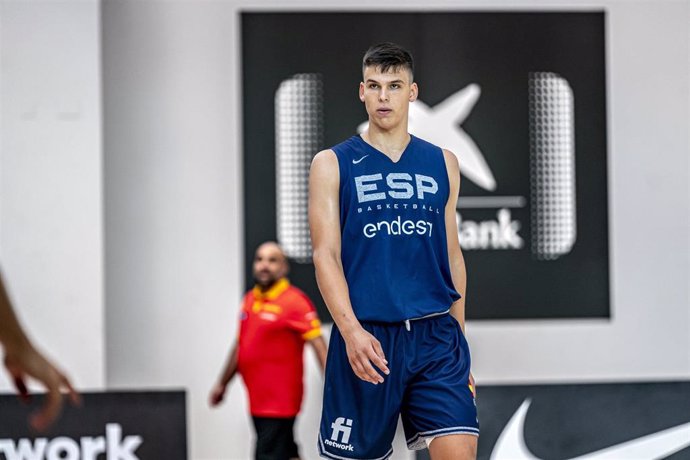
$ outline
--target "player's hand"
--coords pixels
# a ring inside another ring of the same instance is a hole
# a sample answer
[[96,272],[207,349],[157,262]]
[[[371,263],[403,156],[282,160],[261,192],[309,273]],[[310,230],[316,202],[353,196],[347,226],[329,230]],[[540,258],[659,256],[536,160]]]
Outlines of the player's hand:
[[213,407],[217,406],[223,401],[226,390],[226,386],[218,382],[213,388],[210,393],[209,398],[209,406]]
[[63,397],[61,390],[66,390],[70,401],[74,405],[81,405],[80,395],[75,391],[69,379],[30,344],[15,349],[8,347],[5,354],[4,363],[22,400],[28,401],[30,396],[25,380],[30,377],[38,381],[46,388],[47,394],[42,408],[32,415],[29,420],[31,426],[38,431],[44,431],[56,420],[62,409]]
[[380,342],[372,335],[364,329],[360,327],[346,337],[343,335],[346,345],[346,349],[349,362],[356,376],[363,380],[374,384],[383,383],[384,379],[376,370],[373,366],[374,365],[386,375],[390,372],[387,366],[388,362],[385,358]]

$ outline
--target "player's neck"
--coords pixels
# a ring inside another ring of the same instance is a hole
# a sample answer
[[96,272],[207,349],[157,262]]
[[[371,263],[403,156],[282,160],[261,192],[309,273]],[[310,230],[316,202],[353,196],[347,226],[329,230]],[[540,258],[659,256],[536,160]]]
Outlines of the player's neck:
[[369,127],[361,136],[363,140],[395,161],[400,157],[409,143],[411,138],[407,130],[407,126],[401,126],[393,130],[389,130],[385,131],[377,128],[370,123]]

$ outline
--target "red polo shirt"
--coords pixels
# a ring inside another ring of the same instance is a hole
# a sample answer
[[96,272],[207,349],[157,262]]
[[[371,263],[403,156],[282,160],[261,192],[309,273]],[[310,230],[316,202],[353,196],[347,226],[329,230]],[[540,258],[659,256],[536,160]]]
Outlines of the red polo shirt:
[[320,323],[313,304],[306,295],[283,278],[277,282],[269,291],[263,292],[257,287],[247,293],[244,298],[240,317],[239,356],[238,369],[244,380],[249,395],[251,415],[263,417],[294,417],[299,412],[303,394],[303,351],[304,343],[321,335]]

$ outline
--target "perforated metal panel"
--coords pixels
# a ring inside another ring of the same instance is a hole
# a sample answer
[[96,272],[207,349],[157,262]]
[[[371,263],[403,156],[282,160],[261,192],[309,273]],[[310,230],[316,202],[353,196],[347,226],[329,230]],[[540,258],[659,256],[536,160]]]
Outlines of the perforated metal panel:
[[323,120],[322,108],[323,92],[321,78],[318,74],[295,74],[281,83],[275,95],[276,131],[276,159],[277,223],[278,239],[286,254],[294,260],[302,263],[311,262],[312,251],[307,212],[308,204],[308,178],[311,161],[322,144]]

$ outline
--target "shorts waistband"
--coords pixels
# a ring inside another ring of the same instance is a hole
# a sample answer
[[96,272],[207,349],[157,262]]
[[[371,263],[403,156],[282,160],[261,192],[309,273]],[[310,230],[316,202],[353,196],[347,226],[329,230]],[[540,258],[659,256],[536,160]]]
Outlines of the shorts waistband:
[[450,313],[450,309],[447,310],[442,312],[440,312],[434,313],[420,317],[407,319],[406,321],[421,321],[437,317],[446,315]]
[[391,322],[384,321],[362,320],[361,323],[376,325],[390,326],[401,325],[408,325],[413,322],[422,322],[433,319],[437,319],[444,316],[448,315],[450,313],[450,309],[440,312],[433,313],[420,317],[411,318],[398,321],[389,321]]

